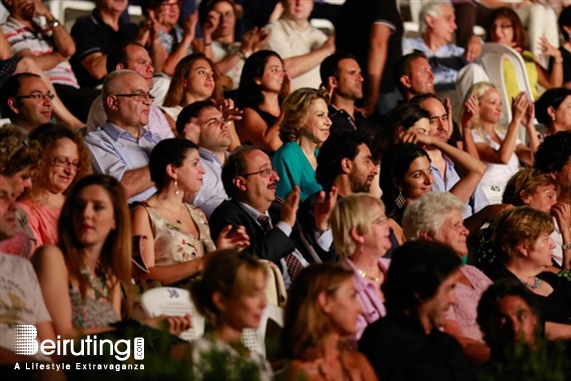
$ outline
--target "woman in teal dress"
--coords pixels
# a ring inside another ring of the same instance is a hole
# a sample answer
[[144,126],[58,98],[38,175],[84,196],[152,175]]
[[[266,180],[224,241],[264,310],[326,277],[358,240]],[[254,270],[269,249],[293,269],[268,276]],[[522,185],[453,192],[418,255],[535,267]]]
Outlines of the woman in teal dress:
[[314,176],[317,165],[318,149],[329,136],[330,132],[331,121],[328,116],[328,104],[329,98],[325,89],[301,88],[290,94],[283,102],[282,109],[284,116],[280,128],[280,138],[284,144],[274,155],[272,162],[280,178],[275,194],[284,199],[296,184],[301,190],[301,202],[314,193],[323,189]]

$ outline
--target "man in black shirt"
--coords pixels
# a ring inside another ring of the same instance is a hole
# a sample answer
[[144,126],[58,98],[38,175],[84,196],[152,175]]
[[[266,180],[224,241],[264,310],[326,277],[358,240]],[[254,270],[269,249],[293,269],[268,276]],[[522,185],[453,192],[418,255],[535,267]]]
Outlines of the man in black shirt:
[[382,286],[388,315],[369,325],[365,330],[359,344],[359,350],[368,358],[380,380],[389,381],[395,380],[404,381],[428,380],[441,381],[469,381],[475,378],[468,361],[459,343],[453,338],[440,330],[444,321],[444,313],[456,300],[455,285],[459,275],[460,258],[449,247],[441,244],[415,241],[405,243],[394,252],[386,280]]

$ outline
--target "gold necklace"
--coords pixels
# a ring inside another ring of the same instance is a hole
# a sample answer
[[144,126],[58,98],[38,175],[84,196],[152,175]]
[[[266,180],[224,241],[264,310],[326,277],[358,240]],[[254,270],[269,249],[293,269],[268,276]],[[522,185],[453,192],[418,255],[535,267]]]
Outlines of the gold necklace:
[[358,274],[363,278],[368,279],[374,282],[378,282],[382,278],[384,274],[382,272],[376,277],[374,277],[368,274],[364,271],[359,269],[357,269]]

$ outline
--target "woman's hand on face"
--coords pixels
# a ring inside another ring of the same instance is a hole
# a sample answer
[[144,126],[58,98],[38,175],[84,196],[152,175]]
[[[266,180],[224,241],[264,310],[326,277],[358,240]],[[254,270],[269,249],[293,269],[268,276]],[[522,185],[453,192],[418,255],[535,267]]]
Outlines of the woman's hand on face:
[[221,231],[218,237],[216,244],[217,249],[235,249],[240,251],[250,246],[249,237],[244,226],[239,226],[235,231],[231,233],[232,228],[233,229],[232,225],[228,225]]
[[542,50],[541,56],[548,57],[561,58],[561,53],[558,48],[555,47],[548,42],[546,38],[540,36],[540,40],[538,44],[540,48],[541,52]]
[[[523,122],[526,113],[530,102],[529,98],[525,92],[520,92],[512,102],[512,118]],[[519,128],[519,125],[516,126]]]
[[475,120],[479,114],[479,102],[476,94],[472,94],[468,100],[464,104],[464,112],[462,116],[461,124],[462,128],[471,129]]
[[220,19],[220,14],[216,11],[213,10],[208,13],[207,18],[204,24],[203,25],[203,34],[205,37],[208,36],[210,37],[216,29],[218,27]]
[[569,231],[571,228],[571,204],[569,203],[558,202],[552,206],[551,211],[557,222],[559,227],[560,231]]

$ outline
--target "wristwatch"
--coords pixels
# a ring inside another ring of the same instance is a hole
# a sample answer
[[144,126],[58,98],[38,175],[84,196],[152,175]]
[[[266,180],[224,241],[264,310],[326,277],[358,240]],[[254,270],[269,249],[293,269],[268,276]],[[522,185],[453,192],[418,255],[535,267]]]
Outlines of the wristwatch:
[[47,23],[48,27],[52,29],[53,29],[59,25],[61,24],[60,21],[55,18],[53,19]]
[[571,243],[566,244],[562,245],[562,250],[571,250]]

